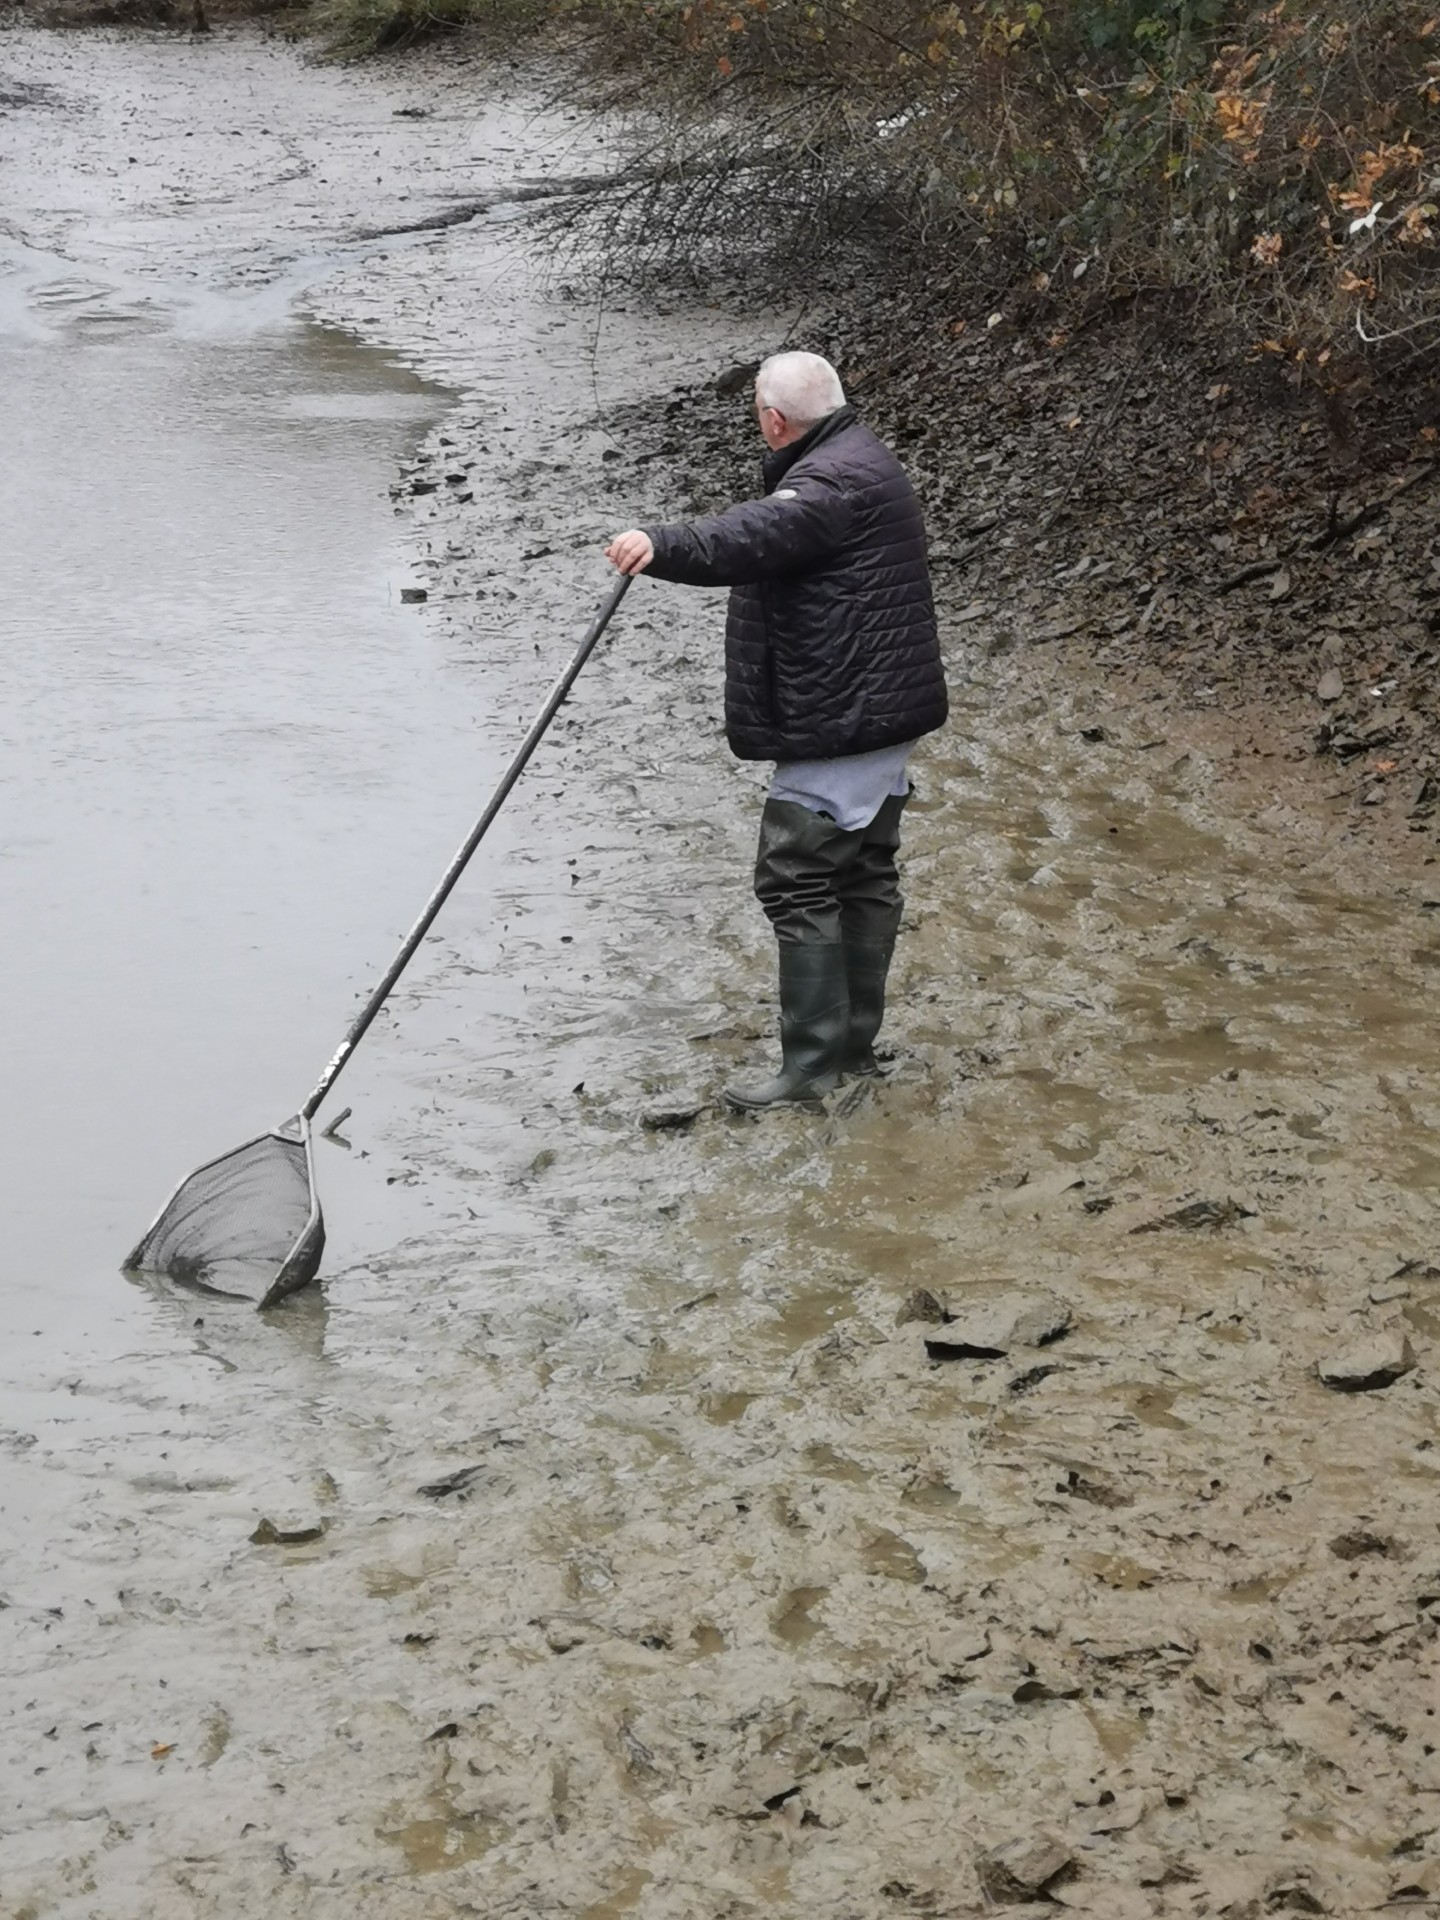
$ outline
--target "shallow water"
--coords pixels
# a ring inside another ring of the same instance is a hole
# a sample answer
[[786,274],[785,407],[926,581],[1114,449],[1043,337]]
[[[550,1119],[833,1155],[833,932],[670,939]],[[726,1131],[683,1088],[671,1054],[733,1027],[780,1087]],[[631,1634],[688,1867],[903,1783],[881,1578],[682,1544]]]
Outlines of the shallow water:
[[0,963],[8,1083],[0,1151],[14,1184],[0,1274],[7,1315],[34,1316],[31,1291],[55,1313],[72,1285],[113,1288],[113,1265],[135,1227],[136,1203],[212,1148],[286,1116],[323,1063],[365,964],[422,891],[420,857],[436,861],[462,797],[485,777],[469,713],[474,691],[452,674],[398,590],[414,576],[391,517],[386,482],[445,399],[376,352],[301,322],[208,343],[154,329],[57,327],[48,337],[0,347],[11,458],[0,480],[0,589],[16,641],[2,652],[5,941]]
[[[34,91],[0,118],[11,222],[0,236],[0,394],[6,434],[0,473],[0,597],[8,642],[0,652],[0,1019],[8,1099],[0,1123],[9,1230],[0,1253],[0,1349],[24,1371],[65,1357],[71,1336],[145,1311],[116,1281],[116,1265],[182,1173],[295,1111],[487,795],[509,741],[485,738],[499,685],[400,593],[419,581],[423,546],[390,498],[400,466],[454,403],[454,392],[314,313],[318,293],[339,274],[434,244],[412,226],[467,191],[493,191],[516,147],[504,107],[426,128],[396,112],[410,89],[369,89],[254,40],[199,46],[163,36],[25,37],[6,42],[7,77]],[[324,1148],[331,1267],[413,1231],[433,1200]],[[416,1099],[375,1057],[382,1022],[345,1082],[369,1075],[377,1118]]]
[[[420,904],[494,774],[494,756],[476,735],[485,692],[399,592],[417,576],[388,499],[394,473],[448,399],[384,355],[301,315],[198,331],[171,324],[153,289],[143,318],[93,296],[72,305],[37,277],[28,310],[39,323],[0,342],[9,454],[0,482],[0,595],[14,639],[0,654],[5,836],[0,981],[7,1091],[0,1141],[9,1197],[0,1271],[0,1346],[32,1367],[38,1354],[117,1308],[116,1262],[180,1174],[294,1110],[328,1056],[354,1002]],[[400,1194],[359,1180],[352,1201],[331,1209],[332,1257],[399,1236],[415,1216]],[[329,1186],[344,1182],[341,1156],[330,1152]]]

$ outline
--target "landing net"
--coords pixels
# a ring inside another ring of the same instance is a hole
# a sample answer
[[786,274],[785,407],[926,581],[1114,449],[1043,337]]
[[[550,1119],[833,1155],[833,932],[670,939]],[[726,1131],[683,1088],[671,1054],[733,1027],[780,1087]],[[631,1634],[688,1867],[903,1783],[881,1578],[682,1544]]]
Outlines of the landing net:
[[324,1227],[314,1182],[308,1125],[297,1118],[197,1169],[178,1188],[124,1265],[130,1269],[164,1274],[184,1283],[269,1305],[308,1283],[318,1268],[324,1244]]

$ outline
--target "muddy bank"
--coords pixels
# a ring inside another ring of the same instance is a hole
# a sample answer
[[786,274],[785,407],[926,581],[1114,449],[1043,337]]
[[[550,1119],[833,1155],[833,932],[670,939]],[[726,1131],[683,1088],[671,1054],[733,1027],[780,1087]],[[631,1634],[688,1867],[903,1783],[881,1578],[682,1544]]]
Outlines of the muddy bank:
[[[1077,678],[1051,649],[1014,652],[960,589],[945,596],[956,720],[920,759],[889,1079],[810,1116],[728,1121],[712,1104],[723,1078],[765,1045],[773,1015],[766,933],[745,889],[757,785],[716,739],[719,600],[641,583],[522,793],[498,852],[458,897],[347,1097],[360,1179],[430,1201],[432,1230],[331,1270],[324,1292],[273,1321],[164,1293],[141,1296],[103,1365],[70,1352],[31,1371],[6,1397],[4,1674],[16,1713],[0,1769],[8,1905],[38,1917],[425,1916],[967,1915],[993,1898],[1109,1915],[1355,1911],[1435,1889],[1433,1687],[1437,1080],[1426,1050],[1440,936],[1421,864],[1384,888],[1268,782],[1129,693]],[[770,322],[592,309],[562,296],[517,206],[327,272],[305,303],[463,396],[394,481],[434,644],[476,676],[478,751],[514,738],[603,583],[595,546],[614,527],[686,509],[718,471],[683,427],[670,451],[633,439],[634,405],[764,349]],[[353,75],[326,126],[350,205],[366,188],[343,122],[408,103]],[[175,120],[217,75],[273,127],[275,100],[239,83],[251,43],[219,43],[229,68],[170,67]],[[95,41],[94,97],[138,84],[131,53]],[[77,113],[71,175],[111,192]],[[57,83],[44,38],[21,79]],[[494,162],[468,148],[472,193]],[[296,117],[315,109],[294,67]]]

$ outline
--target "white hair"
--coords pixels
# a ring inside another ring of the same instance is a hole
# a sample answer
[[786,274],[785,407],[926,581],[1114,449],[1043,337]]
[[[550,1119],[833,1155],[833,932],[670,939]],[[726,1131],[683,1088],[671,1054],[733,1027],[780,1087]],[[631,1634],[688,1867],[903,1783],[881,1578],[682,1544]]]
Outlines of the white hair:
[[756,391],[760,406],[774,408],[796,425],[809,426],[823,419],[846,404],[842,384],[833,366],[821,356],[807,351],[786,351],[763,360],[757,374]]

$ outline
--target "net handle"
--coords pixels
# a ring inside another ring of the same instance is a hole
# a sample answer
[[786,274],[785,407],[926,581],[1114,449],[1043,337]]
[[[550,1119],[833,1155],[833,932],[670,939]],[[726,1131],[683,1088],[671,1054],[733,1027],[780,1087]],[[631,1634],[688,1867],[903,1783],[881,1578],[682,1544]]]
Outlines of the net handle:
[[451,861],[387,971],[351,1025],[299,1114],[306,1123],[313,1117],[406,968],[537,747],[632,583],[632,575],[622,575],[611,589],[502,776],[486,808]]

